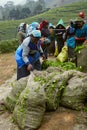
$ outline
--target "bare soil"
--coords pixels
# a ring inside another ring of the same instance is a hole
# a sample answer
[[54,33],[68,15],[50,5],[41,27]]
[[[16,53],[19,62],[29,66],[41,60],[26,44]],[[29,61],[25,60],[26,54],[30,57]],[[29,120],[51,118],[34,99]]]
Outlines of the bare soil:
[[14,72],[16,72],[16,63],[14,58],[14,54],[12,53],[8,53],[10,54],[0,54],[0,85],[4,83],[7,79],[11,78]]
[[[47,112],[45,113],[43,121],[40,128],[37,130],[87,130],[87,112],[71,110],[66,108],[60,107],[54,112]],[[5,54],[1,55],[0,53],[0,85],[2,84],[13,75],[16,71],[16,63],[14,58],[14,54],[12,53],[8,53],[10,54]],[[7,112],[6,112],[0,115],[0,130],[19,130],[19,128],[13,123],[12,122],[11,114],[10,114]]]
[[87,112],[77,111],[61,107],[60,107],[54,112],[46,113],[44,117],[44,118],[43,122],[41,126],[38,130],[87,130]]

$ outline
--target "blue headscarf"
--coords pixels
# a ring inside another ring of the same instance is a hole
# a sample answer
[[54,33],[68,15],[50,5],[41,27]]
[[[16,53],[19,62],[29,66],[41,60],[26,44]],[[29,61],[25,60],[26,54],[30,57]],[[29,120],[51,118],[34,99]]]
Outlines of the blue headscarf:
[[27,30],[27,36],[31,35],[31,33],[32,31],[37,29],[38,27],[39,29],[39,23],[37,22],[32,22],[32,23],[28,25]]

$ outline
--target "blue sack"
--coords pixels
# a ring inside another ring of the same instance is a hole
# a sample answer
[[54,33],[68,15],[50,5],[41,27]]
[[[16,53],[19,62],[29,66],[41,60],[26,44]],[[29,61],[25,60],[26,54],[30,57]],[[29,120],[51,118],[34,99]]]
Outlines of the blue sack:
[[22,50],[22,45],[20,45],[17,49],[15,53],[15,59],[17,64],[19,68],[23,66],[25,64],[22,58],[22,54],[23,48]]
[[76,44],[75,43],[75,37],[71,37],[67,39],[66,42],[68,47],[75,48]]

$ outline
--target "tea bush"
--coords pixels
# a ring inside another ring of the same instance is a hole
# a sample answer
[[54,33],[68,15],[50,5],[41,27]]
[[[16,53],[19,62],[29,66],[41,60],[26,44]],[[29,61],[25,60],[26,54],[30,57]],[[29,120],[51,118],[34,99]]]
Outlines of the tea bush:
[[3,53],[8,53],[13,52],[17,49],[18,45],[18,40],[16,39],[12,39],[10,40],[4,40],[0,41],[0,54]]

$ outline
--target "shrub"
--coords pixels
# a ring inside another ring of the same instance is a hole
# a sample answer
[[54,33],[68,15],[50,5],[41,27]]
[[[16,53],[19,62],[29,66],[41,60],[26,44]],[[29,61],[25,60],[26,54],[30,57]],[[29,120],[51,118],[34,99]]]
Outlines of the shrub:
[[8,53],[13,52],[17,49],[18,45],[18,40],[16,39],[12,39],[10,40],[4,40],[0,41],[0,54],[3,53]]

